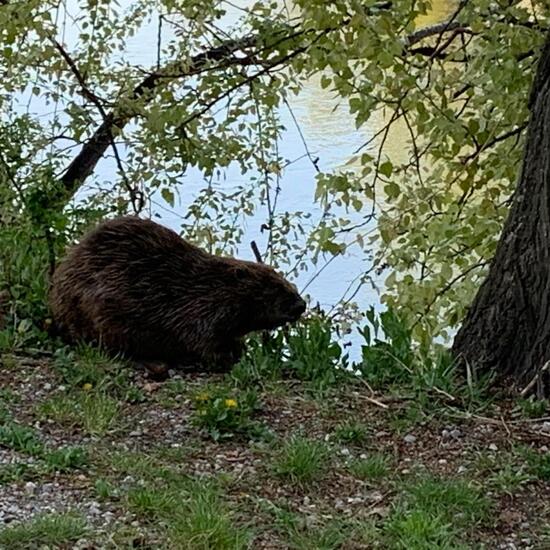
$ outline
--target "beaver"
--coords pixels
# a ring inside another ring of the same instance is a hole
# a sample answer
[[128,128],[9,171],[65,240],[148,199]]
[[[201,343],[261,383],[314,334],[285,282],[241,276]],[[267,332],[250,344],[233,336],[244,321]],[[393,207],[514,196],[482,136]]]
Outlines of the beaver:
[[252,331],[270,330],[299,319],[306,309],[306,304],[297,291],[296,287],[267,265],[226,257],[211,255],[186,241],[173,231],[150,220],[126,216],[104,222],[84,236],[80,243],[71,248],[56,269],[52,278],[49,300],[56,329],[64,339],[74,343],[80,341],[97,345],[111,353],[131,359],[146,366],[151,373],[162,379],[170,366],[199,365],[217,370],[226,370],[238,360],[241,354],[243,337]]

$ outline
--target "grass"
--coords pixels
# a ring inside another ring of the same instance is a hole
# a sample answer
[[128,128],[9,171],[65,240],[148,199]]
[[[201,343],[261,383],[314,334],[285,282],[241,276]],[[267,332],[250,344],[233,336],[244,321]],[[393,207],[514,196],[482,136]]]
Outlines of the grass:
[[374,481],[382,479],[388,476],[391,459],[387,455],[380,453],[375,453],[364,458],[352,459],[347,466],[351,474],[358,479],[365,481]]
[[119,422],[121,406],[118,400],[101,391],[79,391],[75,397],[65,394],[56,395],[38,406],[37,411],[40,418],[51,420],[68,428],[77,427],[87,434],[101,436],[111,430],[119,427]]
[[369,432],[367,427],[363,423],[352,420],[347,420],[336,427],[334,431],[334,438],[341,443],[358,445],[363,444],[367,441]]
[[215,486],[207,482],[198,482],[190,489],[191,496],[177,512],[169,529],[169,537],[174,547],[201,550],[217,549],[222,550],[247,548],[252,537],[252,532],[249,528],[236,526],[229,508],[223,501],[223,497]]
[[403,482],[403,492],[383,528],[388,544],[394,548],[421,550],[432,548],[454,549],[462,547],[461,542],[473,530],[475,526],[488,518],[490,513],[490,502],[479,487],[460,479],[443,479],[431,476],[425,476],[409,482]]
[[43,451],[43,446],[36,433],[32,428],[12,422],[9,422],[0,427],[0,445],[28,455],[35,456],[41,455]]
[[384,530],[389,542],[388,547],[393,549],[414,550],[459,550],[460,546],[457,540],[459,534],[452,524],[440,516],[430,514],[423,510],[412,510],[393,515],[385,526]]
[[86,534],[87,526],[84,518],[74,513],[57,514],[38,516],[29,521],[6,527],[0,531],[0,546],[11,550],[46,547],[59,547],[76,541]]
[[308,439],[300,435],[294,435],[284,443],[274,462],[274,470],[277,475],[293,482],[302,483],[309,483],[321,478],[323,473],[329,462],[329,451],[327,447],[324,443],[317,441]]
[[216,550],[247,548],[253,532],[248,527],[235,525],[231,509],[224,500],[219,484],[214,480],[198,480],[185,477],[162,486],[156,485],[131,488],[127,495],[128,508],[139,517],[168,525],[168,538],[173,548],[205,550],[209,549]]
[[[550,509],[543,499],[531,498],[550,491],[550,459],[537,438],[521,423],[525,417],[537,417],[543,405],[505,402],[498,409],[473,386],[469,398],[457,384],[452,366],[441,358],[421,366],[418,352],[407,347],[408,338],[393,317],[384,320],[395,336],[383,343],[371,339],[364,356],[370,382],[384,390],[374,395],[356,378],[333,368],[347,362],[325,325],[311,321],[286,336],[281,332],[270,338],[258,337],[233,372],[209,377],[184,374],[159,386],[88,347],[74,352],[63,349],[40,369],[29,367],[13,368],[0,382],[0,457],[11,462],[0,467],[0,484],[7,497],[42,507],[37,488],[55,482],[56,491],[50,496],[61,510],[72,504],[75,493],[85,514],[94,501],[117,519],[101,529],[94,528],[95,513],[85,520],[74,513],[37,517],[2,531],[0,547],[31,548],[35,539],[42,548],[73,547],[80,536],[100,548],[142,548],[236,549],[247,548],[334,549],[353,548],[452,549],[492,547],[505,542],[504,531],[524,536],[526,520],[534,546],[549,540],[543,528],[550,523]],[[478,404],[498,421],[484,425],[483,418],[467,419],[463,412]],[[442,440],[442,426],[456,424],[463,436],[458,440]],[[19,391],[45,382],[55,389],[49,393]],[[489,429],[498,450],[488,452],[484,429]],[[501,519],[500,510],[512,510],[519,520]],[[416,443],[404,444],[403,434],[414,432]],[[452,404],[436,388],[458,397]],[[385,407],[364,398],[367,390]],[[27,480],[35,483],[26,491]],[[509,446],[518,435],[518,445]]]
[[81,469],[89,463],[89,459],[87,451],[80,447],[67,447],[49,451],[43,455],[43,462],[48,470],[61,473],[70,471],[76,469]]

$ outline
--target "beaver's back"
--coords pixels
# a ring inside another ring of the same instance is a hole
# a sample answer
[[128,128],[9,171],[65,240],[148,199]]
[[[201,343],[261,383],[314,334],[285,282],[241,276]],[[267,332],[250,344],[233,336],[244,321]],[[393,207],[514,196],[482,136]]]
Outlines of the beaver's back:
[[185,300],[181,289],[193,288],[192,282],[204,272],[210,256],[180,238],[176,233],[151,221],[132,217],[124,217],[108,221],[100,225],[85,236],[82,241],[71,249],[54,273],[50,295],[50,304],[55,321],[60,331],[72,340],[100,341],[108,347],[128,351],[144,347],[146,335],[163,329],[171,315],[170,310],[176,301]]

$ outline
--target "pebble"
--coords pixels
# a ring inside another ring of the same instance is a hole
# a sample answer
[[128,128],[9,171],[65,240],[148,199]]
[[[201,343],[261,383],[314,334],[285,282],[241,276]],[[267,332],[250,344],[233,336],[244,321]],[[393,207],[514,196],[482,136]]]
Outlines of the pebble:
[[496,444],[492,443],[487,447],[492,451],[498,451],[498,448]]
[[549,421],[545,421],[542,425],[541,430],[546,433],[550,433],[550,423]]
[[25,492],[29,494],[33,494],[36,492],[37,484],[30,481],[26,483],[25,484]]
[[403,439],[405,443],[410,444],[411,444],[415,443],[417,439],[416,436],[415,436],[411,434],[407,434]]
[[462,432],[459,430],[455,428],[450,432],[450,436],[455,439],[460,439],[462,436]]

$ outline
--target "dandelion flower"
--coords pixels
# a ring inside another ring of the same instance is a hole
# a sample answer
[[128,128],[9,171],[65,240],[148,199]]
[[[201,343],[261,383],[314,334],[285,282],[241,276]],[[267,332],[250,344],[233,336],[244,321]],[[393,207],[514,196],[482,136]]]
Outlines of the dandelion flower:
[[86,391],[90,391],[92,388],[93,387],[91,383],[85,383],[82,387],[83,390]]
[[233,408],[237,407],[237,401],[234,399],[226,399],[225,402],[226,407],[229,408]]

